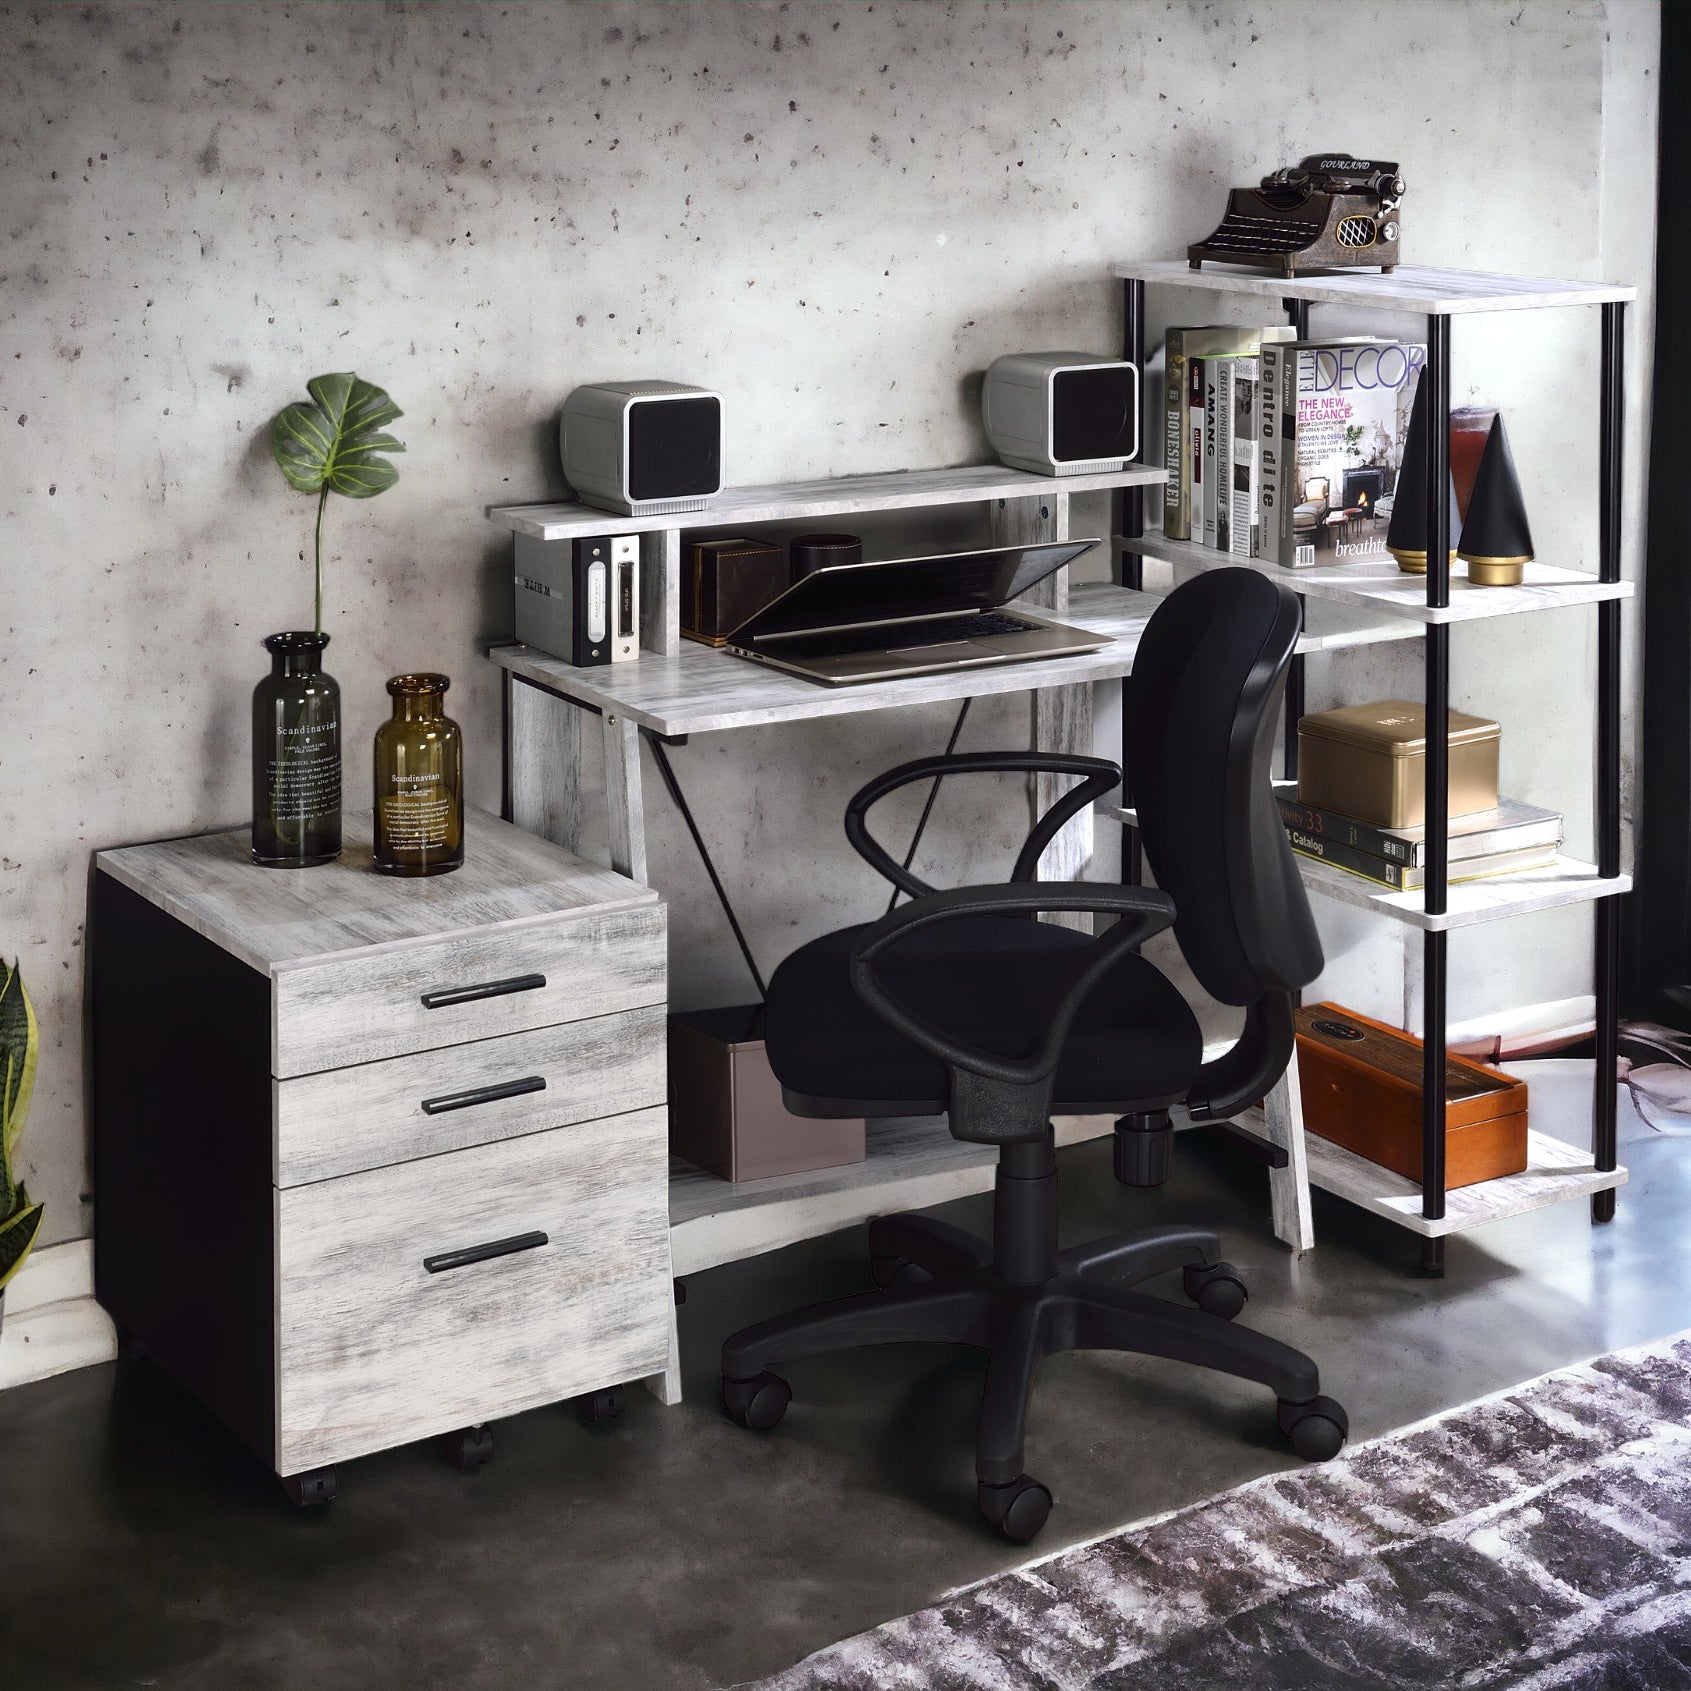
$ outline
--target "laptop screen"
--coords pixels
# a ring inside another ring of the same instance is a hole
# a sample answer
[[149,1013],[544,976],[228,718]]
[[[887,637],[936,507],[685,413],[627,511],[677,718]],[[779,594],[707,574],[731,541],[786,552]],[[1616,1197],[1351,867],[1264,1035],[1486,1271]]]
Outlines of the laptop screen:
[[735,630],[730,638],[739,645],[770,636],[907,618],[997,608],[1097,544],[1093,538],[909,559],[824,567],[806,576]]

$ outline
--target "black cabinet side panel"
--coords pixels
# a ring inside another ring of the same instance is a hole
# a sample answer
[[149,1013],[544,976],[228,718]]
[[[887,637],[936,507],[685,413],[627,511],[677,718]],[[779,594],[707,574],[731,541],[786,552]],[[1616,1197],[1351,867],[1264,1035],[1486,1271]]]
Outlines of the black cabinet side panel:
[[93,987],[93,1138],[96,1295],[106,1311],[264,1458],[274,1461],[275,1437],[270,982],[104,873],[94,874],[89,939]]

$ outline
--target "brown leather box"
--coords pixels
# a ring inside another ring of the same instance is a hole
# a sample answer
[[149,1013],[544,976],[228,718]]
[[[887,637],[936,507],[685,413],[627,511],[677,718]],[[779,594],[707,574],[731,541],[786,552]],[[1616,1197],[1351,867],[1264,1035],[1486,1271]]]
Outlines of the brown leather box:
[[683,546],[684,561],[681,610],[681,634],[715,648],[724,645],[728,636],[790,586],[790,566],[785,547],[746,537],[723,537],[690,541]]
[[795,1117],[786,1110],[764,1048],[762,1006],[743,1006],[675,1014],[669,1020],[670,1150],[694,1164],[729,1181],[743,1181],[863,1162],[866,1155],[866,1124],[863,1119],[833,1120]]
[[[1302,1008],[1297,1013],[1297,1047],[1305,1129],[1418,1183],[1421,1177],[1423,1044],[1411,1035],[1328,1002]],[[1523,1171],[1527,1165],[1527,1085],[1513,1076],[1462,1057],[1449,1056],[1446,1065],[1446,1188],[1452,1189]]]

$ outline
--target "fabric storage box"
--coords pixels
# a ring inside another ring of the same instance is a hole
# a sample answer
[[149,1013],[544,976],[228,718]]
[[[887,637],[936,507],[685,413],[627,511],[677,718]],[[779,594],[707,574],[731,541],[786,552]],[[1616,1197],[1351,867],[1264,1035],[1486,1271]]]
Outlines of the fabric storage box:
[[[1382,826],[1395,828],[1421,826],[1425,820],[1426,720],[1422,703],[1395,699],[1304,715],[1299,722],[1298,798],[1301,803]],[[1496,722],[1451,709],[1448,713],[1448,814],[1454,817],[1497,807],[1500,728]]]
[[[1412,1035],[1328,1002],[1297,1011],[1297,1052],[1305,1129],[1419,1184],[1422,1171],[1423,1043]],[[1446,1189],[1453,1189],[1526,1170],[1527,1160],[1527,1084],[1501,1071],[1455,1055],[1446,1057]]]
[[790,566],[785,547],[745,537],[692,540],[683,547],[684,571],[680,612],[681,634],[715,648],[724,645],[729,634],[780,595],[790,584]]
[[713,1009],[670,1016],[669,1022],[669,1109],[671,1150],[688,1161],[729,1181],[744,1181],[863,1162],[866,1155],[866,1122],[863,1118],[839,1120],[800,1118],[787,1111],[764,1049],[762,1005]]

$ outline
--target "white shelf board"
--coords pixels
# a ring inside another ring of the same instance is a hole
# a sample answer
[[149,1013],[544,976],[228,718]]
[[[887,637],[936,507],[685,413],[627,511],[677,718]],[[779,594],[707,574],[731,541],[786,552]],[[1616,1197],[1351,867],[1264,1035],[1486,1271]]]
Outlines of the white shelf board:
[[1547,1134],[1528,1129],[1528,1168],[1523,1172],[1447,1191],[1445,1216],[1433,1222],[1422,1217],[1422,1187],[1308,1131],[1304,1137],[1311,1185],[1331,1192],[1423,1237],[1443,1236],[1625,1184],[1629,1174],[1623,1166],[1604,1174],[1596,1170],[1590,1153]]
[[[680,1275],[735,1261],[859,1223],[875,1215],[921,1209],[993,1188],[997,1163],[997,1148],[953,1139],[942,1118],[900,1118],[868,1123],[868,1156],[858,1164],[734,1184],[677,1159],[672,1160],[670,1199],[672,1272]],[[1059,1148],[1113,1132],[1113,1116],[1057,1116],[1054,1123]]]
[[1110,643],[1098,651],[1025,662],[958,668],[932,674],[830,688],[684,639],[677,654],[666,657],[643,649],[636,660],[582,669],[522,645],[494,647],[488,656],[510,672],[609,715],[624,717],[662,734],[705,732],[858,713],[931,702],[1066,686],[1121,677],[1130,671],[1141,633],[1158,600],[1154,595],[1098,583],[1073,588],[1066,611],[1041,613],[1109,636]]
[[1468,314],[1631,301],[1637,298],[1637,288],[1578,280],[1559,280],[1400,264],[1390,275],[1376,270],[1324,271],[1287,278],[1266,270],[1205,261],[1201,270],[1193,270],[1184,259],[1118,263],[1113,266],[1114,276],[1154,284],[1260,297],[1275,302],[1286,299],[1440,315]]
[[1423,891],[1396,892],[1327,862],[1293,852],[1308,889],[1355,907],[1375,910],[1424,931],[1442,931],[1534,911],[1594,901],[1630,891],[1631,875],[1602,878],[1593,864],[1561,855],[1542,867],[1448,885],[1446,912],[1432,917],[1425,912]]
[[486,513],[492,521],[512,531],[545,540],[663,530],[735,528],[746,524],[842,516],[884,511],[1165,484],[1165,471],[1159,466],[1131,465],[1124,470],[1048,477],[993,464],[843,477],[725,489],[705,510],[626,517],[574,502],[491,506]]
[[[1293,856],[1306,886],[1312,891],[1358,908],[1374,910],[1424,931],[1441,931],[1540,910],[1593,901],[1631,891],[1631,875],[1602,878],[1594,865],[1561,855],[1543,867],[1448,885],[1446,912],[1431,917],[1425,912],[1423,891],[1399,892],[1295,850]],[[1095,807],[1095,815],[1130,826],[1138,825],[1134,808],[1105,802]]]
[[1151,532],[1122,541],[1126,549],[1194,571],[1243,566],[1268,575],[1306,597],[1369,610],[1378,618],[1401,617],[1423,624],[1453,622],[1566,607],[1630,597],[1635,590],[1631,582],[1606,583],[1589,573],[1534,561],[1524,566],[1524,584],[1512,587],[1480,587],[1468,582],[1465,563],[1458,561],[1451,570],[1449,606],[1428,608],[1425,577],[1403,573],[1391,558],[1290,569],[1268,559],[1239,557],[1190,541],[1173,540]]

